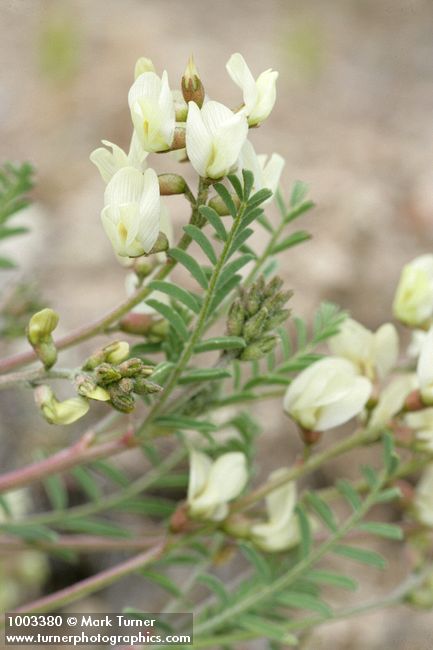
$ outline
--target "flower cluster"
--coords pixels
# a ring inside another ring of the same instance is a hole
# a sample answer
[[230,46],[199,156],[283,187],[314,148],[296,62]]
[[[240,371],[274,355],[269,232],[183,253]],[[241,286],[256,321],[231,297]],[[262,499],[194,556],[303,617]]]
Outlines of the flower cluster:
[[133,258],[164,250],[164,241],[159,241],[161,229],[161,216],[164,210],[160,195],[185,193],[186,185],[182,177],[176,174],[164,174],[158,177],[154,170],[147,166],[149,154],[181,150],[183,159],[188,159],[200,177],[212,180],[220,179],[230,173],[246,167],[254,172],[256,188],[267,187],[275,192],[284,163],[280,156],[273,154],[270,159],[257,155],[248,139],[248,129],[259,125],[269,116],[275,103],[277,72],[267,69],[255,80],[242,56],[238,53],[231,56],[226,66],[230,77],[240,88],[243,94],[243,104],[235,112],[223,104],[207,97],[194,63],[190,60],[181,81],[181,90],[171,90],[166,70],[159,77],[150,59],[140,58],[135,67],[135,80],[127,94],[133,129],[128,154],[116,144],[103,140],[104,147],[97,148],[90,157],[107,185],[101,217],[103,226],[116,254],[121,258]]

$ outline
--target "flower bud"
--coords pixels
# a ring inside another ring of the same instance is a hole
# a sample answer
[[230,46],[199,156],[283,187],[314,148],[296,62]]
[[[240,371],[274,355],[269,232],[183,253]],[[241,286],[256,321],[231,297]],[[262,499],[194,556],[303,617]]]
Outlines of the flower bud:
[[121,412],[128,413],[132,412],[134,408],[135,404],[135,399],[132,393],[125,393],[125,391],[120,388],[118,384],[112,384],[107,389],[110,395],[111,403],[115,409]]
[[59,321],[59,316],[52,310],[47,308],[38,312],[31,317],[27,329],[27,337],[35,352],[44,365],[46,369],[51,368],[55,363],[57,359],[57,350],[55,344],[51,335],[57,326]]
[[119,329],[126,333],[144,336],[148,334],[155,322],[154,318],[152,315],[141,313],[131,312],[121,320],[119,324]]
[[122,341],[116,341],[104,347],[103,350],[105,361],[110,364],[118,364],[128,358],[130,347],[128,342]]
[[109,401],[110,397],[109,393],[103,388],[97,385],[91,378],[84,375],[81,375],[76,378],[77,391],[80,395],[89,399],[100,401]]
[[140,374],[144,368],[148,368],[148,366],[145,366],[143,362],[140,358],[130,358],[118,365],[117,369],[121,373],[122,377],[133,377],[138,374]]
[[140,57],[137,61],[135,65],[134,72],[134,79],[136,79],[142,74],[146,72],[156,72],[154,65],[150,58]]
[[190,57],[181,82],[182,93],[186,103],[192,101],[196,103],[200,109],[205,99],[205,91],[192,56]]
[[236,300],[231,306],[229,312],[227,322],[227,334],[231,336],[241,336],[243,331],[243,327],[245,318],[245,312],[243,307],[240,301]]
[[275,346],[277,342],[277,337],[270,335],[269,336],[265,336],[256,341],[255,341],[242,350],[240,357],[241,360],[246,361],[250,361],[257,360],[261,358],[270,352]]
[[168,321],[161,319],[154,323],[149,331],[149,340],[154,341],[160,342],[159,341],[165,340],[169,332],[170,327]]
[[165,173],[158,176],[159,187],[161,196],[183,194],[186,188],[186,183],[183,177],[178,174]]
[[62,402],[58,401],[50,387],[46,385],[41,385],[36,389],[34,394],[36,403],[46,420],[52,424],[63,425],[67,425],[72,423],[84,416],[89,411],[89,402],[83,397],[77,397],[68,399]]
[[260,336],[265,330],[266,324],[269,314],[268,310],[263,306],[254,316],[247,321],[243,329],[243,335],[246,341],[250,342],[260,337]]
[[32,316],[29,322],[27,330],[27,336],[30,343],[34,346],[47,339],[57,327],[59,320],[58,314],[51,309],[45,308]]
[[134,381],[134,387],[133,389],[135,393],[140,395],[157,393],[163,391],[162,387],[155,383],[147,380],[143,377],[137,377]]
[[97,367],[95,371],[95,379],[98,384],[106,385],[115,382],[119,381],[122,377],[121,373],[114,367],[108,363],[104,362]]

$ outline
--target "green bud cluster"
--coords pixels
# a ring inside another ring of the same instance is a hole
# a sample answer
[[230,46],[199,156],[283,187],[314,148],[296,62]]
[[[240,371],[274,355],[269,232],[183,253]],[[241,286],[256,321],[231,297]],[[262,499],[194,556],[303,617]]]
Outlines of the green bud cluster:
[[[148,379],[153,372],[153,367],[147,365],[139,358],[124,358],[128,352],[122,343],[115,343],[98,351],[87,360],[83,367],[84,370],[89,372],[85,383],[81,380],[79,391],[83,395],[83,389],[87,390],[91,387],[107,394],[107,398],[115,409],[127,413],[131,412],[135,405],[135,395],[141,395],[150,394],[161,391],[161,387]],[[93,393],[89,392],[86,396],[93,398]]]
[[276,346],[277,338],[272,332],[280,325],[290,316],[290,310],[284,307],[293,293],[281,291],[284,282],[278,277],[273,278],[268,284],[261,276],[248,290],[241,289],[240,297],[234,301],[229,311],[227,322],[227,335],[243,337],[247,345],[244,349],[239,352],[239,359],[247,361],[259,359],[269,353]]

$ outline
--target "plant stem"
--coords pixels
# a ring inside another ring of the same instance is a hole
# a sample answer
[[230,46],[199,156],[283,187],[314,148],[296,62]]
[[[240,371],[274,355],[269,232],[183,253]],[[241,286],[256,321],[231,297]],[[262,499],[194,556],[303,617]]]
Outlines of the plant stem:
[[127,499],[139,494],[148,488],[160,478],[164,474],[172,469],[185,457],[187,453],[186,449],[182,448],[176,450],[165,459],[161,464],[154,467],[147,473],[131,483],[122,490],[95,502],[91,502],[81,505],[69,508],[65,511],[57,511],[47,512],[28,517],[25,521],[26,525],[40,525],[53,524],[78,517],[86,517],[106,510],[115,507]]
[[166,546],[167,540],[156,545],[152,548],[111,568],[104,570],[93,576],[61,590],[15,609],[12,613],[35,613],[52,612],[79,599],[102,589],[122,578],[158,560],[162,555]]
[[246,204],[242,203],[237,214],[220,256],[211,276],[203,305],[198,316],[193,332],[176,365],[159,399],[152,408],[137,435],[140,435],[148,424],[158,415],[170,396],[194,352],[194,348],[201,336],[205,328],[216,288],[220,275],[227,260],[232,243],[237,233],[242,220],[243,215],[246,208]]
[[82,463],[109,457],[115,454],[125,451],[139,443],[127,433],[112,440],[92,445],[95,435],[94,431],[89,430],[75,444],[56,453],[49,457],[26,466],[4,474],[0,476],[0,493],[17,488],[68,469]]
[[254,490],[248,495],[238,500],[230,509],[234,512],[248,508],[277,488],[282,486],[291,481],[297,480],[304,475],[315,470],[325,462],[357,447],[373,443],[377,441],[380,436],[380,432],[373,432],[363,429],[356,432],[351,436],[345,438],[333,446],[318,453],[312,455],[303,463],[292,467],[283,475],[266,483]]
[[42,368],[37,369],[13,373],[5,375],[0,375],[0,390],[8,389],[15,386],[31,387],[46,380],[57,379],[72,379],[75,373],[75,371],[71,369],[60,369],[46,370]]
[[109,538],[102,536],[96,536],[76,534],[69,535],[60,535],[54,540],[34,540],[27,542],[14,536],[4,536],[0,537],[0,552],[23,551],[31,549],[39,549],[43,551],[54,551],[60,549],[65,549],[84,552],[121,551],[137,550],[153,546],[154,544],[162,541],[161,535],[144,535],[135,539],[121,539]]

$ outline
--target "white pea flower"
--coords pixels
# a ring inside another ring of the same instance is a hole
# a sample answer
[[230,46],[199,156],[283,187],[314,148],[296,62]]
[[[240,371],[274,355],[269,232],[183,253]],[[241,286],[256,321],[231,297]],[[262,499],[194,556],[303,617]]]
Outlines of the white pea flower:
[[395,295],[393,306],[393,311],[396,318],[402,322],[412,327],[423,326],[433,315],[433,254],[427,254],[416,258],[408,264],[404,266]]
[[148,71],[138,76],[131,88],[128,95],[128,100],[135,131],[144,150],[148,152],[159,152],[169,149],[173,141],[175,126],[175,110],[173,98],[168,82],[168,78],[165,70],[161,78],[152,71]]
[[372,413],[369,423],[369,428],[376,430],[388,426],[393,417],[401,411],[409,394],[417,387],[418,383],[416,376],[412,374],[396,376],[383,391],[380,395],[378,403]]
[[323,431],[341,425],[360,413],[369,399],[372,389],[372,384],[367,378],[359,376],[355,365],[344,359],[336,357],[329,357],[318,361],[301,372],[290,384],[285,395],[283,404],[284,410],[306,430],[317,431]]
[[228,514],[228,503],[239,495],[245,486],[248,478],[247,467],[245,455],[240,452],[229,452],[222,455],[215,461],[205,454],[195,450],[190,453],[190,473],[187,500],[190,515],[195,518],[216,521],[222,521]]
[[427,466],[422,475],[416,487],[415,496],[413,503],[414,508],[418,521],[428,527],[433,527],[433,463]]
[[431,328],[423,341],[417,365],[417,374],[421,396],[423,403],[430,406],[433,405],[433,328]]
[[377,377],[382,380],[396,364],[398,356],[398,334],[396,328],[390,323],[384,324],[374,333],[353,319],[348,318],[343,323],[338,334],[329,340],[329,346],[333,354],[351,360],[358,368],[360,373],[373,380]]
[[[98,169],[104,182],[108,183],[117,171],[125,167],[133,167],[140,171],[144,171],[146,165],[145,160],[148,154],[142,147],[135,132],[132,137],[128,154],[117,145],[106,140],[101,141],[106,146],[95,149],[90,155],[90,159]],[[105,147],[111,148],[110,152]]]
[[[254,191],[258,191],[263,188],[271,189],[273,196],[277,190],[285,163],[284,158],[275,152],[269,157],[266,155],[257,155],[251,142],[247,140],[242,148],[238,163],[238,172],[241,177],[241,169],[249,169],[254,174]],[[272,196],[263,203],[265,204],[272,201]]]
[[234,113],[224,105],[215,101],[207,101],[201,109],[194,102],[190,102],[186,124],[186,151],[193,167],[200,176],[217,179],[227,175],[238,160],[241,149],[246,139],[248,131],[248,125],[244,115]]
[[433,452],[433,408],[428,408],[416,411],[406,414],[404,423],[416,432],[417,447],[424,451]]
[[[297,496],[296,483],[290,482],[269,493],[266,498],[266,508],[269,520],[265,523],[260,523],[256,524],[251,527],[251,539],[257,546],[266,551],[271,552],[276,552],[289,549],[298,544],[300,540],[300,534],[298,521],[294,512]],[[280,468],[270,474],[270,479],[276,479],[283,475],[288,471],[284,468]]]
[[155,244],[159,234],[161,205],[158,179],[154,169],[148,169],[142,174],[137,169],[130,167],[125,167],[116,172],[106,187],[104,198],[105,206],[101,214],[103,226],[117,255],[124,257],[136,257],[149,252]]
[[276,99],[276,81],[278,77],[278,72],[269,69],[261,73],[257,79],[255,80],[243,56],[239,53],[235,53],[230,58],[226,65],[229,75],[236,85],[241,88],[243,93],[244,109],[242,109],[247,116],[249,125],[256,126],[265,120],[271,112],[274,106]]

